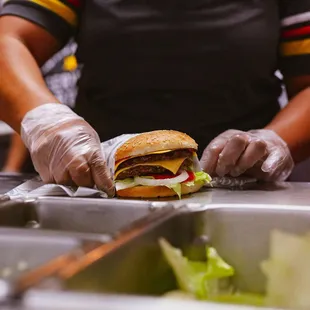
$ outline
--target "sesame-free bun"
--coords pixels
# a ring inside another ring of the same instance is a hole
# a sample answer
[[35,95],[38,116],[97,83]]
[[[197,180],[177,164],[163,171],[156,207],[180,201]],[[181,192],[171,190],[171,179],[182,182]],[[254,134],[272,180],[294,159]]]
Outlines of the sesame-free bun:
[[[152,198],[167,197],[176,196],[177,194],[171,189],[165,186],[137,186],[131,188],[120,190],[116,193],[118,197],[135,198]],[[182,195],[193,193],[198,191],[202,188],[203,184],[196,184],[192,186],[188,186],[181,183],[181,187]]]
[[157,131],[146,132],[138,135],[128,140],[122,145],[118,149],[115,155],[115,162],[129,157],[143,156],[150,153],[158,151],[172,150],[181,149],[193,149],[197,150],[198,146],[194,139],[184,133],[178,131],[170,130],[155,130]]

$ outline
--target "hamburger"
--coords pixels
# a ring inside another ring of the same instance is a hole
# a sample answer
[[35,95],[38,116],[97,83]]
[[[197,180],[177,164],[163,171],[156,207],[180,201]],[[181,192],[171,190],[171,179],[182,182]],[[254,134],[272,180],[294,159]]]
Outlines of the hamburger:
[[115,170],[114,177],[116,188],[116,194],[120,197],[143,198],[151,198],[177,196],[181,199],[181,195],[197,192],[205,183],[209,183],[211,179],[209,175],[201,170],[196,152],[198,148],[197,144],[191,137],[184,133],[171,130],[158,130],[140,134],[128,140],[121,146],[117,150],[115,156]]

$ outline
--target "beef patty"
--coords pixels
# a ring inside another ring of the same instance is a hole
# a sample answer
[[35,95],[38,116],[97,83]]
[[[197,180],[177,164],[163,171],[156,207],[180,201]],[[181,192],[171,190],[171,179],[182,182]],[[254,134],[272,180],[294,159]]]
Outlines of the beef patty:
[[174,159],[184,157],[189,157],[192,155],[193,151],[188,149],[180,149],[178,150],[172,151],[167,153],[159,154],[153,154],[132,158],[127,160],[119,165],[117,169],[118,170],[131,166],[133,166],[142,163],[158,161],[165,160]]
[[[147,176],[155,174],[163,174],[172,175],[174,174],[170,171],[160,166],[152,166],[144,165],[142,166],[138,166],[130,168],[122,172],[118,175],[116,179],[118,180],[122,180],[128,178],[130,178],[136,176]],[[187,158],[180,167],[178,172],[185,170],[192,164],[192,160],[189,158]]]

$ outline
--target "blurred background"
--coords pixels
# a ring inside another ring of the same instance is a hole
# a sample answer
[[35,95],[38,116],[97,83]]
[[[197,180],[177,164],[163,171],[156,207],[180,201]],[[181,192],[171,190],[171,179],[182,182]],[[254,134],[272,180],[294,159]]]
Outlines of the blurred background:
[[[77,47],[76,42],[72,41],[59,52],[52,57],[41,69],[46,82],[49,88],[61,102],[73,108],[78,88],[77,84],[81,73],[82,68],[77,62],[75,55]],[[10,173],[21,172],[30,173],[34,172],[32,164],[27,151],[18,135],[14,133],[10,127],[4,123],[0,121],[0,171]],[[293,172],[290,178],[290,181],[310,182],[310,159],[298,165]],[[279,99],[280,104],[283,108],[287,103],[287,98],[284,86],[283,91]],[[281,74],[279,72],[275,73],[281,78],[282,78]],[[2,4],[3,0],[0,0],[0,11]]]

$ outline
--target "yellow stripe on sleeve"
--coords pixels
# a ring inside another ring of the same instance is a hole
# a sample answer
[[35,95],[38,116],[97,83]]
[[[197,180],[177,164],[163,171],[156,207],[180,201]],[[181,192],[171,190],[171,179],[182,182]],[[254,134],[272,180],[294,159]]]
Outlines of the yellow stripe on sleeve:
[[289,42],[285,42],[280,45],[280,51],[282,56],[295,56],[307,54],[310,54],[310,39],[305,39],[307,40],[301,40]]
[[77,14],[70,8],[58,0],[28,0],[39,5],[40,6],[45,8],[61,17],[72,26],[76,26],[77,24]]

